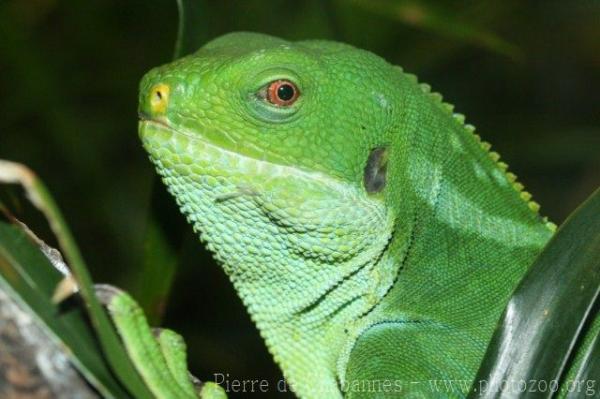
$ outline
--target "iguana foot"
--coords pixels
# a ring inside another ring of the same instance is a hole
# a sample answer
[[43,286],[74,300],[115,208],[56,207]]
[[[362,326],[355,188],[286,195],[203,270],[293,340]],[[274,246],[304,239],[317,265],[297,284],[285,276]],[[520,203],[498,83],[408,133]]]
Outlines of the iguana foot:
[[109,285],[99,284],[95,286],[97,297],[107,308],[122,340],[128,354],[138,372],[152,393],[159,399],[227,399],[226,393],[219,385],[211,382],[201,383],[188,372],[187,365],[186,346],[183,338],[172,330],[164,329],[152,329],[149,325],[143,311],[130,295],[124,291]]

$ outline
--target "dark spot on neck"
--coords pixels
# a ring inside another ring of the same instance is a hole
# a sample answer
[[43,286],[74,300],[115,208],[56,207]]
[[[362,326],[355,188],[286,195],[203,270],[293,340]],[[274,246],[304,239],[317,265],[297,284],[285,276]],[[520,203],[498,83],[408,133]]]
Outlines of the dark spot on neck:
[[370,153],[365,167],[363,180],[365,188],[368,193],[376,193],[382,191],[386,184],[386,179],[388,155],[388,151],[387,147],[383,146],[374,148]]

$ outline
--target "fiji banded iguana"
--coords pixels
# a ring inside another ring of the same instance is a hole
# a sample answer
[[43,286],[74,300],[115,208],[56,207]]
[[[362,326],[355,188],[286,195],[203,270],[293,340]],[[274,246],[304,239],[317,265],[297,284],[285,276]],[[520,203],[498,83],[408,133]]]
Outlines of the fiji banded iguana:
[[[322,41],[291,42],[261,34],[233,33],[209,42],[196,53],[150,71],[141,81],[139,100],[139,134],[162,179],[201,239],[224,268],[292,388],[299,398],[416,397],[464,397],[474,377],[496,324],[514,288],[553,233],[554,225],[538,215],[538,206],[486,142],[427,85],[371,53],[341,43]],[[195,396],[183,365],[173,366],[168,354],[165,369],[149,371],[144,357],[136,353],[135,335],[128,334],[128,320],[115,320],[141,372],[158,397],[186,398]],[[450,392],[433,390],[431,381],[464,381]],[[208,383],[201,397],[220,397],[223,393]],[[128,299],[111,303],[113,313],[133,305]]]

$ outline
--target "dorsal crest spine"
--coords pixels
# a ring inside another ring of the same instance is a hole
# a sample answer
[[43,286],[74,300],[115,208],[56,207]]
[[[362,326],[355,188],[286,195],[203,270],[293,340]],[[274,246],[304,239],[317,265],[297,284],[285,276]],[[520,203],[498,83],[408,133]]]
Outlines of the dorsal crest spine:
[[[526,202],[530,210],[540,217],[548,229],[555,231],[557,227],[555,224],[549,221],[547,217],[539,215],[540,205],[536,202],[532,200],[532,195],[528,192],[524,190],[524,185],[517,181],[517,176],[508,170],[508,165],[500,160],[501,157],[499,153],[491,150],[491,143],[482,140],[475,130],[474,126],[465,122],[465,115],[458,113],[454,113],[454,105],[443,101],[443,96],[439,93],[431,91],[431,86],[426,83],[419,83],[416,75],[412,74],[404,73],[407,78],[419,86],[421,90],[438,104],[447,112],[451,115],[454,120],[470,133],[473,139],[477,141],[482,149],[487,152],[490,158],[503,173],[514,189],[519,195],[522,200]],[[402,68],[398,68],[402,73]]]

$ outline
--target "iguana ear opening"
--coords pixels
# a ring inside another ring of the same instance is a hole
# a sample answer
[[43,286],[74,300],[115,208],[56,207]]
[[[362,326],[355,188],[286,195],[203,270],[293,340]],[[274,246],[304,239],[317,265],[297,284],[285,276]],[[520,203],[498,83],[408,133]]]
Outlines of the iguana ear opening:
[[363,181],[366,191],[370,194],[377,193],[383,190],[386,184],[386,179],[388,155],[388,150],[387,146],[373,148],[370,153],[365,167]]

